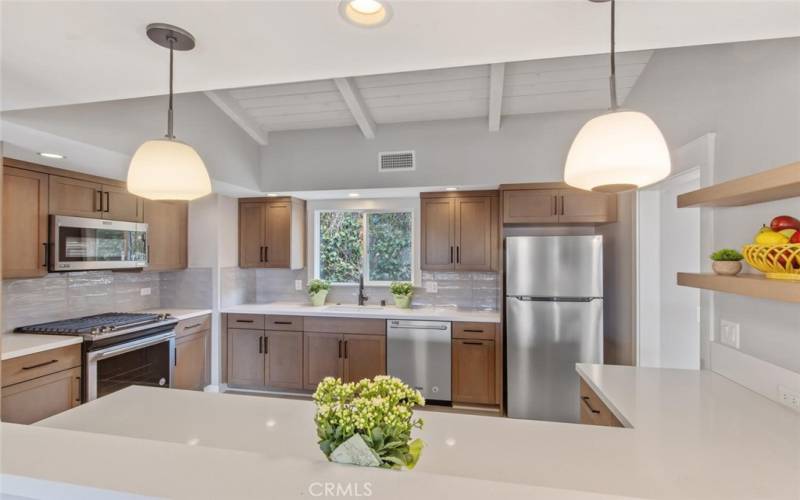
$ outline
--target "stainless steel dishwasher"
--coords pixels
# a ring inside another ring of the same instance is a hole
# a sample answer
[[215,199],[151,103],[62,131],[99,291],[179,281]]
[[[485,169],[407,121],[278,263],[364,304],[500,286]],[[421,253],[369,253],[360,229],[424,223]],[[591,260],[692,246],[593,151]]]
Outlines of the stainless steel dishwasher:
[[451,402],[451,323],[441,321],[387,320],[387,371],[391,375],[399,378],[412,387],[420,391],[427,400]]

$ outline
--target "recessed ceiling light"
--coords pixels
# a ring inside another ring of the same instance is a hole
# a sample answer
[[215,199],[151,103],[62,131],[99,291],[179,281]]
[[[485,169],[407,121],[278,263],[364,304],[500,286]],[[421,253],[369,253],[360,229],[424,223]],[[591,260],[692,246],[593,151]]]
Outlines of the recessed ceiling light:
[[458,189],[455,187],[448,187],[444,189],[447,191],[455,191]]
[[270,197],[276,197],[279,196],[275,193],[267,193],[267,196]]
[[339,6],[340,15],[347,21],[357,26],[364,27],[377,27],[386,24],[392,16],[392,10],[389,4],[375,0],[341,0]]
[[41,152],[39,152],[38,155],[43,157],[55,159],[64,159],[67,158],[63,155],[55,153]]
[[348,196],[352,198],[355,198],[360,196],[360,194],[358,193],[349,193]]

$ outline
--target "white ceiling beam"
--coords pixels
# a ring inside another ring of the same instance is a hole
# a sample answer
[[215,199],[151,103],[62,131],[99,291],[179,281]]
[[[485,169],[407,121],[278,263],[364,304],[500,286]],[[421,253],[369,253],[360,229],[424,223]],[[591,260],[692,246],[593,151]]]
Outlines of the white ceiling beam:
[[238,101],[234,98],[225,90],[217,91],[204,91],[205,95],[215,104],[254,140],[261,145],[268,145],[268,132],[264,130],[256,121],[251,118],[243,108],[239,105]]
[[488,119],[490,131],[495,132],[500,130],[505,71],[505,63],[496,63],[490,65],[490,78],[489,101],[489,112]]
[[365,104],[355,83],[352,78],[335,78],[333,80],[364,136],[369,139],[374,139],[376,126]]

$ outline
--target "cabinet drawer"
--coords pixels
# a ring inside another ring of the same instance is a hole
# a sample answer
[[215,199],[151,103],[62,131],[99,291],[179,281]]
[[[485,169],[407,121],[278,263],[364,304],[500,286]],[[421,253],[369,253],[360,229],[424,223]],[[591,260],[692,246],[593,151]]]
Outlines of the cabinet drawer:
[[2,386],[4,387],[21,382],[53,373],[79,366],[81,365],[81,345],[74,345],[27,355],[2,362]]
[[304,326],[304,331],[312,332],[362,334],[385,335],[386,329],[386,320],[381,319],[341,318],[321,317],[305,317],[303,322]]
[[265,327],[265,315],[245,314],[228,314],[227,326],[230,328],[257,329],[263,330]]
[[598,425],[616,427],[625,427],[601,400],[597,394],[593,391],[583,379],[580,379],[580,400],[579,398],[581,420],[581,424]]
[[175,328],[177,338],[207,330],[209,330],[211,325],[211,315],[206,315],[204,316],[196,317],[180,321]]
[[453,338],[464,339],[489,340],[495,340],[497,331],[497,324],[493,323],[465,322],[453,322]]
[[274,315],[267,315],[265,318],[266,328],[267,330],[286,331],[303,331],[304,322],[302,316]]
[[30,424],[80,405],[81,399],[81,369],[78,367],[61,371],[2,388],[2,410],[0,414],[4,422],[23,424]]

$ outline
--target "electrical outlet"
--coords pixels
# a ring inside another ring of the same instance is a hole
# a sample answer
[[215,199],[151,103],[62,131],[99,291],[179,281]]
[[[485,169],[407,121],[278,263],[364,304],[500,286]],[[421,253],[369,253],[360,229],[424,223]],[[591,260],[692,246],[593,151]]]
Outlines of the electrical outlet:
[[739,349],[740,347],[740,325],[726,320],[720,320],[720,343]]
[[140,288],[140,296],[147,296],[151,295],[151,289],[150,287],[146,287],[144,288]]
[[425,291],[428,293],[438,293],[438,286],[437,282],[433,281],[429,281],[425,282]]
[[779,401],[784,405],[797,411],[800,411],[800,394],[793,392],[788,388],[779,384],[778,389],[779,397]]
[[296,291],[300,291],[303,290],[303,284],[302,280],[295,280],[295,289]]

